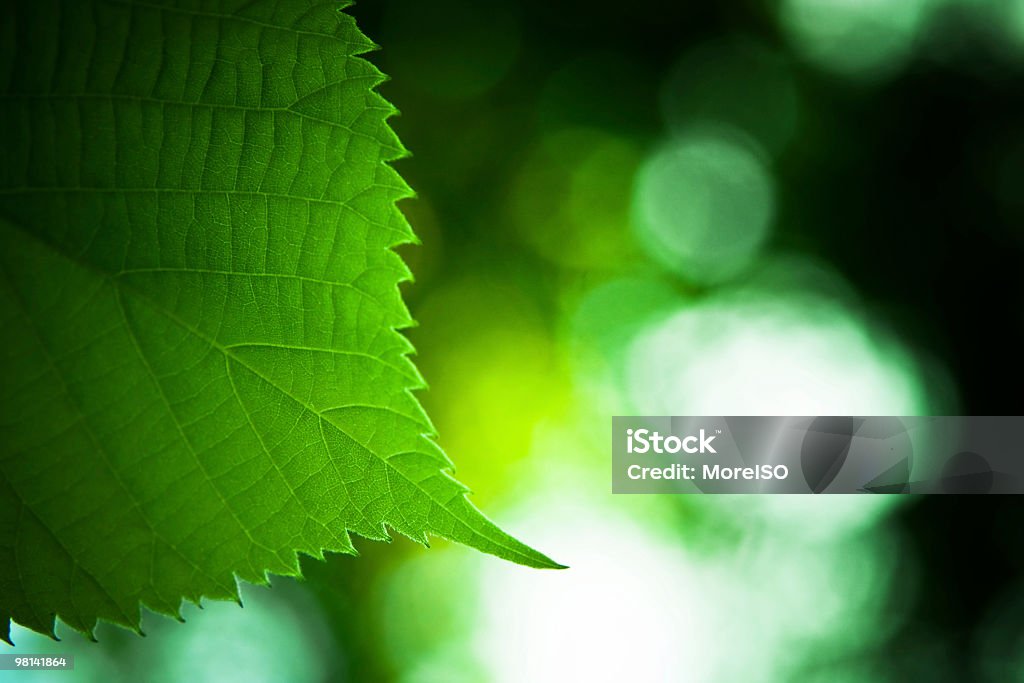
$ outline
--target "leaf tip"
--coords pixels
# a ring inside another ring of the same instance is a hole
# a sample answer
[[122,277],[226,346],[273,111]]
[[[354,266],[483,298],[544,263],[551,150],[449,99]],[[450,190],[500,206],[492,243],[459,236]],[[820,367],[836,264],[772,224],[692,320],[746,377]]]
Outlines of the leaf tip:
[[531,549],[532,553],[530,558],[532,561],[524,564],[532,568],[550,570],[560,570],[569,569],[569,566],[562,564],[539,552]]

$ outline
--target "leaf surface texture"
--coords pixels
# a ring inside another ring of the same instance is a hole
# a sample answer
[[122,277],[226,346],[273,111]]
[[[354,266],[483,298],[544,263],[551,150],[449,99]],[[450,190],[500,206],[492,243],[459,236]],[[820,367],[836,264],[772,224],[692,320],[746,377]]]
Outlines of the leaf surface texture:
[[297,575],[297,553],[354,552],[349,533],[386,540],[386,525],[419,541],[436,534],[522,564],[547,568],[555,563],[502,532],[468,502],[412,390],[424,386],[400,329],[412,323],[396,285],[410,274],[392,247],[416,239],[394,202],[412,193],[389,163],[406,153],[386,121],[396,110],[374,91],[384,76],[360,55],[374,48],[339,3],[310,0],[153,0],[18,1],[4,4],[0,53],[0,321],[4,336],[0,400],[0,617],[50,634],[56,617],[89,634],[99,618],[138,628],[140,604],[176,616],[182,599],[237,598],[237,578],[261,584],[269,573]]

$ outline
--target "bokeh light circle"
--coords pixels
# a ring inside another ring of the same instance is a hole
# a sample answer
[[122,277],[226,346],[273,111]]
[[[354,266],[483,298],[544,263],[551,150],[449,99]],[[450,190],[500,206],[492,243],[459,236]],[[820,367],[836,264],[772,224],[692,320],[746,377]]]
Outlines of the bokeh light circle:
[[[630,412],[640,415],[920,415],[932,412],[918,362],[910,352],[876,332],[836,299],[789,292],[783,296],[753,289],[739,289],[701,300],[648,327],[635,338],[626,356]],[[866,527],[890,512],[898,501],[892,496],[849,497],[779,496],[730,497],[712,495],[705,504],[748,525],[765,522],[783,526],[808,538],[834,538]]]
[[909,415],[928,414],[928,406],[913,357],[895,344],[875,337],[860,320],[832,301],[806,297],[777,297],[766,293],[746,291],[733,296],[713,297],[685,309],[641,334],[629,350],[630,400],[640,415]]
[[767,238],[774,212],[774,190],[771,175],[754,148],[744,142],[742,137],[706,131],[673,139],[658,148],[645,162],[638,173],[634,188],[634,226],[641,242],[653,258],[693,283],[714,284],[732,277],[752,260]]
[[[528,572],[499,563],[480,563],[480,616],[473,626],[472,645],[493,681],[582,681],[665,680],[666,671],[696,683],[739,680],[756,683],[790,680],[794,668],[826,650],[831,654],[845,653],[873,640],[892,568],[889,540],[883,532],[851,543],[834,538],[823,543],[806,543],[782,530],[751,533],[739,553],[721,554],[686,547],[677,532],[653,517],[634,518],[593,499],[560,491],[554,498],[535,497],[518,525],[543,543],[559,548],[570,569],[564,572]],[[571,524],[550,524],[552,519],[571,520]]]
[[823,69],[840,75],[871,79],[887,76],[898,70],[911,56],[920,29],[932,4],[932,0],[784,0],[781,8],[780,19],[794,46],[804,57]]
[[246,600],[244,610],[230,603],[217,603],[200,612],[190,604],[186,606],[188,628],[173,629],[160,634],[163,646],[156,659],[149,666],[149,680],[155,682],[188,680],[196,683],[217,682],[275,683],[286,680],[295,683],[312,683],[323,679],[328,669],[327,659],[316,647],[316,632],[324,627],[319,614],[307,608],[301,615],[288,603],[267,594],[266,589],[252,588],[251,593],[262,591],[255,599]]

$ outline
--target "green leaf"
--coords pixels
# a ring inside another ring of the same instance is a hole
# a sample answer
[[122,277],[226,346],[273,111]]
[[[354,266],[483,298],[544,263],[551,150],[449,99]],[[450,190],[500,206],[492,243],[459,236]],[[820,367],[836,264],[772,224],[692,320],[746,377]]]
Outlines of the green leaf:
[[141,605],[177,616],[182,599],[237,598],[237,578],[263,584],[268,574],[296,575],[298,553],[355,552],[348,532],[384,541],[387,526],[423,543],[432,533],[532,567],[558,566],[498,529],[468,502],[412,391],[424,385],[408,356],[412,347],[397,330],[412,324],[396,285],[410,274],[392,247],[416,239],[394,202],[412,193],[388,163],[406,154],[386,120],[396,111],[373,90],[384,77],[359,55],[373,48],[338,2],[245,0],[20,0],[3,4],[0,26],[0,320],[5,336],[0,368],[0,619],[52,634],[55,616],[89,634],[99,618],[138,629]]

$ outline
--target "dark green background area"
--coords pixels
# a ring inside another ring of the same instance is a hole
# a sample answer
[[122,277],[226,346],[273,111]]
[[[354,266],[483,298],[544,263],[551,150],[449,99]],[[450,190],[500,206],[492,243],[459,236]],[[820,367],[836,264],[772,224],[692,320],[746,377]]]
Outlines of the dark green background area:
[[[1011,378],[1024,376],[1021,256],[1024,251],[1024,129],[1020,67],[1002,57],[992,39],[993,28],[950,6],[936,22],[956,26],[957,36],[933,35],[899,76],[878,84],[850,81],[800,62],[788,47],[771,8],[760,2],[676,6],[640,1],[625,9],[597,11],[581,3],[504,3],[519,19],[520,54],[504,78],[482,96],[455,101],[402,75],[405,63],[386,49],[373,58],[394,80],[382,89],[406,115],[393,125],[416,156],[400,167],[413,185],[444,208],[444,230],[453,248],[488,249],[505,260],[514,244],[484,212],[504,195],[520,154],[546,127],[578,124],[610,129],[652,144],[665,130],[657,104],[660,87],[679,55],[706,40],[734,36],[753,37],[791,56],[803,107],[799,131],[775,167],[781,196],[774,244],[812,252],[832,262],[905,334],[930,347],[954,369],[967,414],[1012,414],[1024,411],[1024,398]],[[408,11],[403,2],[364,3],[355,10],[368,34],[385,47],[413,38],[423,52],[419,71],[434,66],[429,50],[462,35],[457,29],[440,35],[387,21]],[[546,90],[553,80],[581,62],[595,67],[580,79],[565,78],[557,94]],[[443,3],[445,10],[431,9],[435,29],[459,3]],[[458,121],[470,130],[451,131],[444,122]]]

